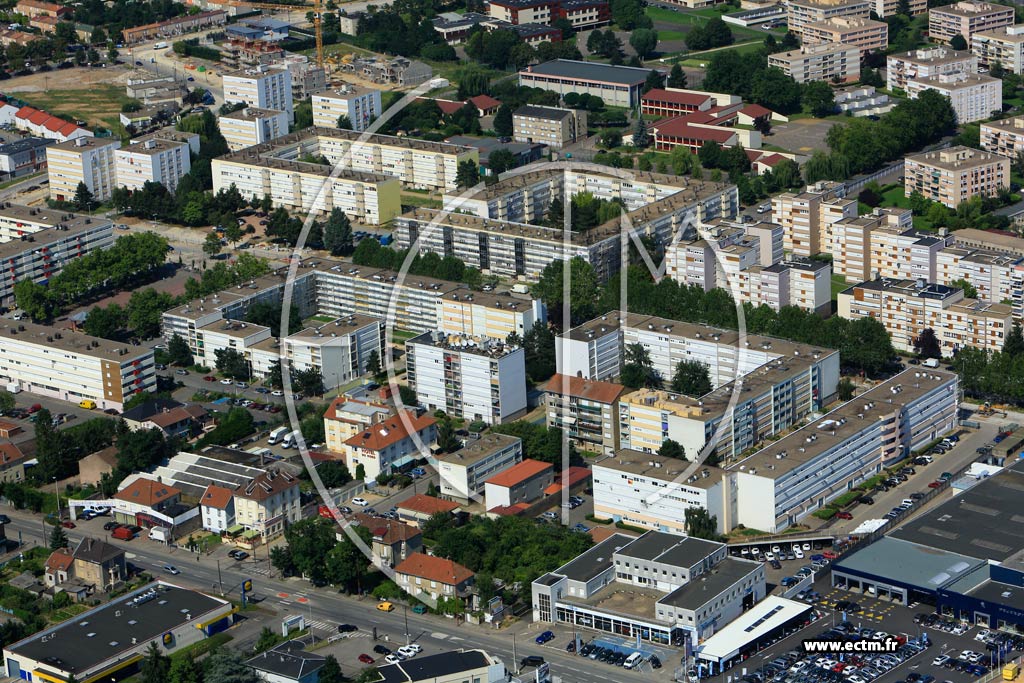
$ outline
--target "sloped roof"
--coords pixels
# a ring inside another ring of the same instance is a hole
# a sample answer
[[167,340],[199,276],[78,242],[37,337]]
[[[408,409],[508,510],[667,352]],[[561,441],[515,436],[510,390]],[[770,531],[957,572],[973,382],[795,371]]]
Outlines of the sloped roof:
[[46,570],[50,573],[55,573],[59,571],[67,572],[71,567],[74,561],[74,557],[69,549],[65,548],[60,548],[52,553],[47,559],[45,563]]
[[456,562],[446,559],[427,555],[423,553],[414,553],[395,567],[395,573],[409,575],[444,584],[456,586],[474,577],[474,572]]
[[488,109],[500,106],[502,102],[486,94],[482,94],[470,98],[469,101],[479,109]]
[[250,500],[261,501],[268,499],[281,492],[298,485],[298,479],[285,472],[268,472],[258,476],[243,489],[239,489],[234,492],[236,496]]
[[212,484],[210,484],[204,492],[200,500],[200,504],[204,506],[219,509],[223,509],[227,507],[233,499],[234,492],[230,489]]
[[431,515],[440,512],[452,512],[460,507],[457,503],[430,496],[423,494],[418,494],[396,505],[399,510],[406,510]]
[[128,486],[115,494],[114,498],[151,507],[159,503],[172,498],[181,493],[180,489],[145,477],[140,477]]
[[546,392],[554,394],[573,396],[607,404],[616,401],[624,390],[623,385],[610,382],[598,381],[556,373],[549,381],[545,387]]
[[706,93],[678,92],[668,90],[661,88],[655,88],[642,95],[641,100],[651,102],[655,101],[660,102],[667,102],[687,106],[698,106],[713,98],[710,94]]
[[547,463],[532,459],[525,459],[520,463],[499,473],[487,480],[485,483],[499,486],[508,487],[514,486],[548,470],[553,470],[553,464]]
[[425,413],[419,417],[412,411],[406,411],[405,416],[397,415],[387,420],[377,423],[354,436],[349,438],[345,443],[349,446],[363,449],[379,451],[408,437],[410,433],[406,425],[407,420],[413,431],[420,432],[436,423],[436,419]]
[[0,468],[4,468],[17,462],[24,459],[24,455],[18,447],[12,443],[4,443],[0,445]]
[[74,552],[74,559],[97,564],[102,564],[108,561],[116,559],[124,555],[124,551],[120,548],[108,543],[102,539],[84,537],[79,543]]

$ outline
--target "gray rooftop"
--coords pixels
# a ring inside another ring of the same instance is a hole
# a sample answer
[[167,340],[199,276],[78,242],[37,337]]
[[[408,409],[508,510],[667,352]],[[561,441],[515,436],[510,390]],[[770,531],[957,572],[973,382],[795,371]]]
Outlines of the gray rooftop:
[[620,85],[642,85],[650,72],[650,68],[642,68],[610,65],[597,63],[572,60],[558,59],[530,67],[519,73],[529,73],[582,80],[614,83]]
[[613,554],[633,541],[633,537],[617,533],[594,546],[553,572],[558,575],[563,575],[571,580],[586,582],[594,578],[609,568],[612,564]]
[[731,557],[727,557],[712,570],[703,574],[665,596],[658,602],[681,608],[695,610],[718,598],[720,594],[749,575],[758,571],[763,566],[758,562]]
[[469,465],[522,441],[519,438],[502,434],[488,432],[475,439],[470,439],[464,447],[452,453],[439,455],[436,460],[461,465]]
[[300,680],[323,667],[326,658],[318,654],[305,652],[303,643],[297,640],[293,640],[281,644],[268,651],[259,654],[246,661],[247,665],[258,671],[267,673],[294,680]]
[[622,556],[683,567],[690,567],[699,563],[723,547],[723,544],[707,540],[656,531],[649,531],[615,554]]
[[879,540],[838,561],[835,566],[835,571],[850,571],[874,577],[884,577],[888,580],[930,591],[934,591],[967,574],[981,564],[980,560],[950,551],[929,547],[890,536]]
[[481,649],[464,651],[446,652],[433,655],[426,655],[395,664],[379,667],[378,672],[383,683],[406,683],[410,681],[435,681],[439,679],[454,680],[457,674],[489,666],[494,662]]

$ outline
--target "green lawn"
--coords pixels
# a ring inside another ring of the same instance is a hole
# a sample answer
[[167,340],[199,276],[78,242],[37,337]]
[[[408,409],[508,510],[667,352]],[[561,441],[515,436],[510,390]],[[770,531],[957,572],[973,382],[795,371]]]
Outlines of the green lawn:
[[763,43],[759,41],[746,42],[726,48],[698,53],[688,53],[686,59],[680,61],[680,65],[698,68],[704,68],[715,52],[730,50],[743,54],[756,51],[763,47]]
[[[883,188],[882,196],[883,198],[882,207],[896,207],[909,209],[910,205],[909,198],[904,196],[904,190],[903,185],[889,185]],[[933,224],[922,216],[913,216],[913,225],[915,229],[924,230],[933,230]]]
[[851,286],[846,280],[845,276],[833,274],[831,278],[831,297],[833,300],[837,299],[837,295]]
[[[685,27],[702,25],[712,18],[721,17],[722,13],[712,8],[697,10],[685,10],[675,11],[659,7],[648,6],[645,13],[653,20]],[[740,41],[753,38],[763,39],[765,32],[729,24],[729,27],[736,39]],[[674,39],[665,34],[672,33],[659,31],[659,39]]]
[[124,104],[134,100],[127,95],[123,86],[97,84],[87,89],[50,90],[26,93],[26,99],[31,106],[46,110],[52,114],[73,120],[84,120],[91,126],[100,126],[112,129],[115,134],[123,134],[124,130],[119,121],[119,115]]

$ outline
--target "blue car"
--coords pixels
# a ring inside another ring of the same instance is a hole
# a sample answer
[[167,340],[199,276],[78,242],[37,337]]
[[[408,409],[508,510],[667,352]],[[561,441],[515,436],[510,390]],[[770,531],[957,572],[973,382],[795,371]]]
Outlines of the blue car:
[[535,638],[535,642],[542,645],[554,639],[555,637],[554,633],[550,630],[544,632]]
[[417,467],[412,470],[411,473],[414,477],[421,477],[426,475],[426,470],[421,467]]

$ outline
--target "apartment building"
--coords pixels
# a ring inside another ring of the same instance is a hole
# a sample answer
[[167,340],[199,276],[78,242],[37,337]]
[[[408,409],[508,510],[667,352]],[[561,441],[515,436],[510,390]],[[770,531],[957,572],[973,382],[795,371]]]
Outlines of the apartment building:
[[488,432],[478,437],[469,439],[465,446],[452,453],[437,455],[435,467],[440,475],[440,496],[445,499],[455,501],[465,505],[482,498],[484,494],[484,484],[489,478],[514,466],[522,461],[522,442],[519,438],[496,433]]
[[978,58],[980,64],[989,67],[997,63],[1007,70],[1017,74],[1024,73],[1024,24],[1004,26],[991,30],[977,32],[972,36],[971,45],[971,50]]
[[928,47],[904,53],[888,55],[886,70],[888,90],[906,90],[908,81],[913,80],[930,78],[942,75],[961,74],[976,74],[978,70],[978,56],[968,51],[957,51],[947,47]]
[[906,87],[907,93],[914,100],[925,90],[934,90],[950,99],[958,123],[963,124],[990,118],[995,113],[1002,111],[1002,81],[986,74],[974,74],[960,73],[908,80]]
[[556,21],[564,19],[576,30],[585,30],[598,27],[610,23],[611,17],[610,6],[608,0],[495,0],[487,4],[489,15],[492,19],[516,25],[538,24],[543,25],[553,25]]
[[525,350],[493,338],[451,335],[436,331],[422,334],[409,340],[406,344],[407,377],[410,388],[415,390],[419,403],[432,411],[443,410],[449,415],[490,424],[498,424],[524,415],[527,407],[526,389]]
[[188,144],[159,138],[153,138],[114,150],[117,184],[131,191],[141,190],[147,182],[159,183],[172,193],[176,190],[179,180],[191,169],[190,156],[190,148]]
[[860,76],[860,48],[855,45],[824,43],[807,45],[795,50],[768,55],[768,63],[770,67],[777,67],[800,84],[812,81],[838,82],[843,83],[857,81]]
[[519,72],[519,85],[537,88],[563,95],[571,92],[599,96],[608,106],[635,108],[639,103],[643,87],[650,70],[645,68],[618,66],[573,60],[559,59],[530,66]]
[[342,395],[335,399],[324,414],[325,440],[325,445],[328,450],[335,453],[344,453],[344,442],[360,433],[366,431],[373,425],[384,421],[392,415],[391,409],[387,405],[354,400]]
[[383,110],[380,90],[352,85],[344,85],[336,89],[317,93],[312,96],[313,126],[331,128],[339,128],[339,118],[345,116],[352,125],[346,127],[358,132],[364,131],[373,121],[381,116]]
[[947,45],[955,35],[961,35],[970,47],[974,34],[1013,25],[1014,21],[1013,7],[972,0],[965,0],[954,4],[930,8],[928,29],[930,40]]
[[1016,117],[981,123],[980,140],[982,149],[1013,160],[1020,152],[1024,151],[1024,115]]
[[275,65],[287,68],[291,74],[293,101],[302,102],[314,94],[326,90],[327,82],[325,69],[317,64],[306,55],[289,53],[282,58],[274,61]]
[[401,213],[401,187],[398,179],[387,175],[354,170],[334,170],[329,166],[310,162],[273,159],[264,165],[253,166],[245,157],[255,148],[248,148],[214,159],[212,163],[214,193],[235,186],[243,196],[264,196],[269,194],[274,205],[292,211],[327,214],[337,207],[355,221],[373,225],[385,224]]
[[[433,600],[467,600],[471,598],[469,591],[475,579],[475,573],[452,560],[416,552],[395,567],[395,583],[410,595]],[[460,679],[465,675],[464,669],[460,669],[458,675]],[[399,673],[405,681],[410,679]]]
[[914,341],[925,328],[933,329],[941,344],[944,355],[951,356],[960,349],[971,347],[987,351],[998,351],[1002,349],[1006,335],[1012,327],[1012,307],[1004,304],[988,303],[966,298],[962,289],[923,281],[878,279],[858,284],[838,294],[838,315],[853,320],[870,316],[881,322],[891,336],[894,347],[903,351],[913,351]]
[[954,209],[960,204],[975,196],[994,196],[1000,187],[1008,187],[1010,182],[1010,160],[1000,155],[959,146],[906,157],[904,174],[905,196],[909,197],[915,191],[930,200],[939,202]]
[[262,109],[251,107],[247,107],[230,114],[221,115],[218,119],[218,126],[228,145],[229,151],[236,151],[249,147],[269,142],[287,134],[289,129],[288,120],[286,112],[280,110]]
[[372,480],[382,473],[387,474],[406,466],[414,460],[427,457],[437,438],[436,420],[430,414],[406,411],[382,421],[374,423],[369,429],[359,432],[344,442],[343,453],[350,471],[354,473],[359,466],[363,467],[365,480]]
[[860,49],[862,57],[872,51],[884,51],[888,46],[888,26],[885,22],[871,20],[863,17],[834,16],[821,21],[809,23],[803,28],[802,45],[833,44],[853,45]]
[[809,257],[818,254],[823,250],[830,225],[839,221],[857,217],[857,204],[855,200],[845,198],[845,184],[821,181],[798,193],[788,192],[773,197],[771,201],[772,210],[771,221],[783,227],[783,242],[785,250],[797,256]]
[[868,19],[875,3],[870,0],[791,0],[787,5],[787,23],[790,31],[802,37],[806,26],[813,23],[822,22],[834,17],[847,17]]
[[618,402],[625,389],[622,385],[614,383],[569,376],[556,373],[545,386],[546,424],[550,427],[561,429],[566,438],[579,450],[602,454],[614,452],[619,446],[619,427]]
[[[879,18],[884,18],[889,17],[900,13],[900,0],[875,0],[873,10]],[[927,0],[909,0],[908,5],[910,15],[914,16],[928,12],[928,7]]]
[[54,142],[45,138],[28,137],[16,141],[0,145],[0,179],[9,180],[22,176],[40,172],[46,169],[46,148]]
[[113,408],[121,410],[128,399],[136,393],[155,391],[156,380],[152,350],[113,342],[108,340],[28,322],[7,320],[0,323],[0,375],[6,383],[17,384],[22,391],[72,402],[90,399],[101,409]]
[[587,115],[585,110],[531,105],[525,105],[513,112],[513,137],[516,142],[545,144],[554,149],[559,149],[587,136]]
[[735,289],[729,290],[740,302],[749,303],[756,307],[763,305],[777,311],[787,306],[795,306],[804,310],[826,315],[831,312],[831,283],[832,267],[829,263],[797,257],[786,261],[766,266],[754,266],[737,273]]
[[299,481],[288,472],[271,470],[260,475],[250,482],[234,491],[233,498],[235,513],[235,523],[242,526],[249,533],[253,543],[260,543],[264,544],[282,534],[286,528],[302,518]]
[[868,236],[871,280],[879,278],[924,280],[928,282],[936,282],[938,257],[951,240],[948,236],[889,225],[878,225]]
[[937,257],[936,277],[932,280],[938,284],[949,285],[956,281],[965,280],[977,290],[977,298],[981,301],[992,303],[1002,303],[1011,302],[1014,319],[1020,319],[1022,312],[1022,289],[1024,289],[1024,258],[1014,255],[1008,255],[986,250],[973,250],[949,246],[940,251]]
[[871,250],[871,236],[874,231],[881,229],[909,230],[912,226],[912,212],[908,209],[876,207],[870,214],[843,219],[830,224],[827,228],[822,252],[832,255],[833,274],[845,277],[848,282],[860,282],[871,278],[874,266]]
[[323,378],[324,386],[328,391],[349,383],[365,374],[370,357],[374,354],[380,364],[385,357],[386,345],[385,325],[382,319],[363,315],[353,314],[311,327],[281,339],[282,355],[287,358],[289,367],[294,370],[318,370]]
[[291,73],[288,69],[261,65],[253,68],[224,73],[222,77],[225,103],[242,102],[249,106],[261,109],[272,109],[286,112],[289,123],[294,122],[294,111]]
[[117,185],[115,151],[121,147],[120,139],[114,137],[108,138],[80,137],[69,141],[57,143],[47,148],[47,160],[50,197],[58,201],[72,201],[80,183],[84,183],[96,201],[105,201],[110,199],[112,192]]

